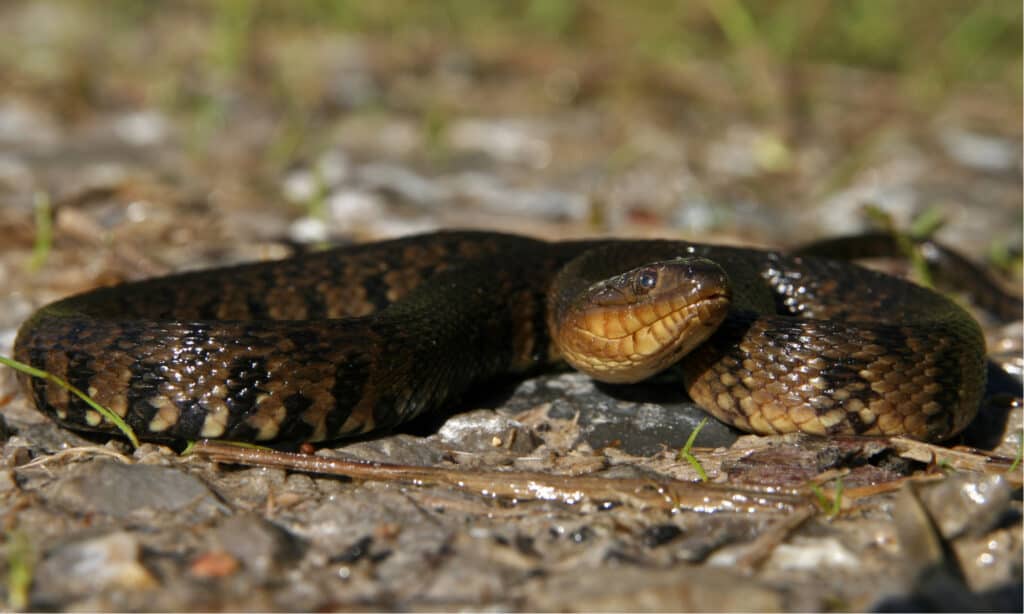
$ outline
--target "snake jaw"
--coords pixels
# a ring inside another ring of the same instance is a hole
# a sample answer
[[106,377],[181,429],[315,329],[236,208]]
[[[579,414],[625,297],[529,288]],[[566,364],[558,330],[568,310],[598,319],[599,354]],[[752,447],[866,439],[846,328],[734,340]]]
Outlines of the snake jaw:
[[564,358],[574,367],[601,381],[619,383],[639,381],[664,370],[706,340],[724,319],[732,299],[727,275],[717,264],[701,258],[681,258],[640,267],[591,286],[564,316],[557,336]]

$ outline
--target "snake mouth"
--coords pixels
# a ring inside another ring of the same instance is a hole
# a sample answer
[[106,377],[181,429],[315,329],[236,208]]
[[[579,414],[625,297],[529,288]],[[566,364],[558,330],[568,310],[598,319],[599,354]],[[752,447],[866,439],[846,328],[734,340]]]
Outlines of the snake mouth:
[[623,383],[639,381],[664,370],[707,339],[723,320],[731,303],[731,292],[726,274],[717,264],[698,258],[687,258],[656,263],[635,269],[592,288],[588,300],[580,302],[558,331],[560,346],[567,361],[578,369],[601,381]]
[[[563,355],[572,366],[597,380],[610,383],[633,383],[650,377],[668,368],[708,339],[723,321],[731,303],[730,297],[724,293],[713,293],[695,302],[691,302],[629,332],[612,337],[607,332],[607,323],[614,322],[617,327],[631,318],[620,311],[613,314],[590,314],[583,326],[563,331]],[[568,338],[574,339],[571,344],[564,342]]]

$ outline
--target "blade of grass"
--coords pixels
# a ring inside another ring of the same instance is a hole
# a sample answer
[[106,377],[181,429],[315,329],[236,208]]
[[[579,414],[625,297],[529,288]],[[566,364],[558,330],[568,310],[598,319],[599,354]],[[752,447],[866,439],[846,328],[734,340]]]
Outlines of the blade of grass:
[[699,433],[708,422],[708,418],[703,418],[694,429],[689,436],[683,447],[679,452],[677,458],[686,460],[696,471],[702,482],[708,482],[708,476],[697,458],[691,454],[691,450]]
[[7,546],[7,606],[14,611],[25,611],[29,605],[29,593],[33,582],[36,559],[35,551],[23,530],[14,530],[8,533]]
[[833,491],[831,498],[827,496],[819,486],[815,484],[811,485],[810,488],[816,498],[820,508],[825,513],[828,518],[835,518],[841,510],[842,506],[842,500],[844,489],[844,485],[841,478],[836,480],[836,485]]
[[913,219],[907,233],[913,240],[922,241],[931,239],[934,235],[946,222],[945,217],[939,207],[935,206],[931,206],[923,211]]
[[866,205],[864,209],[864,214],[871,223],[894,237],[903,255],[909,262],[915,277],[920,284],[930,288],[934,288],[934,280],[927,260],[918,248],[919,242],[929,239],[944,223],[944,219],[940,211],[934,207],[928,209],[912,220],[910,230],[904,231],[899,229],[889,213],[874,205]]
[[1016,471],[1020,465],[1022,458],[1024,455],[1024,437],[1018,443],[1017,451],[1014,459],[1012,463],[1008,469],[1007,468],[1007,473],[1012,473]]
[[0,363],[30,376],[47,380],[53,382],[81,399],[100,414],[105,419],[115,425],[136,449],[140,445],[138,439],[133,430],[122,418],[112,411],[98,403],[86,394],[60,377],[5,356],[0,355]]

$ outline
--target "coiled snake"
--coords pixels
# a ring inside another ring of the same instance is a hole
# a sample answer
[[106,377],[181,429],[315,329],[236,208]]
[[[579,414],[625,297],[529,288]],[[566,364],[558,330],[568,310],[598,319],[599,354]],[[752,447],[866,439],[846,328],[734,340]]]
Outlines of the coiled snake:
[[[848,263],[773,252],[666,241],[589,241],[549,243],[518,236],[479,232],[443,232],[304,255],[291,259],[181,274],[87,292],[43,307],[21,327],[15,345],[16,358],[66,379],[124,418],[141,437],[156,440],[210,438],[271,442],[333,439],[391,427],[424,412],[448,406],[472,388],[499,376],[537,371],[564,359],[606,381],[633,381],[667,368],[679,368],[690,397],[720,420],[754,433],[903,434],[926,440],[943,440],[961,431],[975,416],[985,384],[985,345],[979,325],[954,302],[930,290]],[[113,432],[115,428],[87,405],[50,381],[25,378],[25,384],[39,409],[72,429]]]

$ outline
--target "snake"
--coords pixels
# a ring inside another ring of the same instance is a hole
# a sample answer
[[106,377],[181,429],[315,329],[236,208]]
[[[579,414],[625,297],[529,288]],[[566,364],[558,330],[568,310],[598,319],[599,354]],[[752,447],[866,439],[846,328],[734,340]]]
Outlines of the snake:
[[[628,384],[664,372],[679,379],[693,401],[711,415],[741,430],[761,434],[905,436],[939,442],[960,433],[976,415],[986,385],[985,344],[979,323],[952,299],[932,290],[846,261],[784,252],[666,240],[600,239],[550,242],[523,236],[483,231],[443,231],[301,254],[287,259],[199,270],[90,290],[43,306],[19,327],[14,358],[63,379],[121,418],[142,440],[175,441],[209,438],[268,443],[326,441],[386,431],[427,412],[451,411],[464,396],[502,379],[522,377],[570,364],[600,381]],[[117,434],[113,422],[54,380],[20,375],[27,394],[39,410],[68,429]]]

